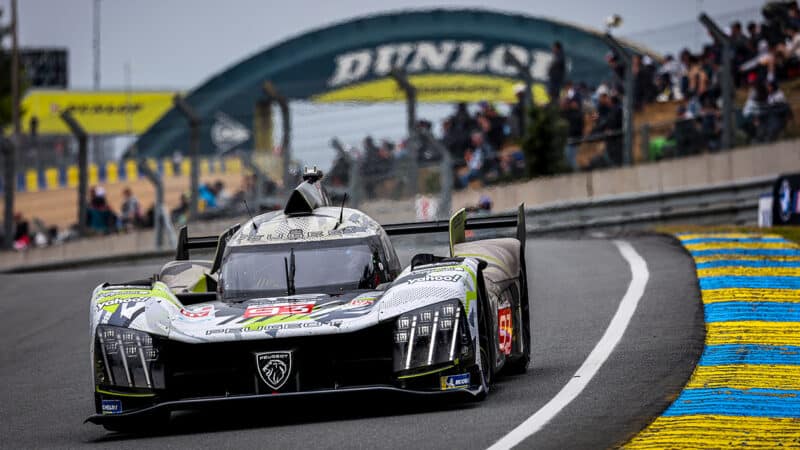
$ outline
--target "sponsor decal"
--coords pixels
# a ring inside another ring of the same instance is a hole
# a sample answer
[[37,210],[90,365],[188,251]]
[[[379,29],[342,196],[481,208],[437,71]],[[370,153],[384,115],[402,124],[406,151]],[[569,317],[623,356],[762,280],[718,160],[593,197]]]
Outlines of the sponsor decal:
[[112,399],[103,399],[101,403],[101,410],[103,414],[119,414],[123,412],[122,407],[122,403],[120,400]]
[[180,314],[184,317],[190,319],[208,318],[213,314],[214,310],[214,305],[210,305],[199,308],[190,310],[181,307]]
[[282,315],[295,315],[310,314],[312,311],[315,303],[311,302],[312,303],[290,304],[292,303],[265,305],[254,305],[248,306],[244,314],[244,318],[267,317]]
[[376,299],[371,297],[369,298],[356,298],[350,301],[347,305],[348,307],[355,308],[368,307],[373,305]]
[[291,374],[292,364],[292,351],[274,351],[255,354],[256,360],[256,366],[260,377],[267,386],[276,391],[280,389],[288,380]]
[[284,330],[306,328],[314,328],[323,326],[323,323],[312,321],[301,321],[303,322],[280,323],[276,324],[242,327],[229,328],[211,329],[205,331],[205,335],[208,336],[220,334],[232,334],[249,333],[267,331]]
[[428,274],[423,277],[412,279],[407,281],[408,284],[412,284],[420,282],[433,282],[437,281],[454,282],[461,280],[462,276],[460,275],[438,275]]
[[510,355],[512,350],[513,327],[512,312],[510,307],[498,309],[498,342],[500,351],[506,355]]
[[152,297],[128,297],[124,298],[120,298],[112,299],[105,301],[100,301],[96,302],[96,306],[98,311],[106,307],[120,304],[135,303],[140,303],[149,301]]
[[792,212],[792,203],[791,186],[788,179],[784,179],[781,184],[778,195],[779,197],[779,203],[780,209],[779,211],[781,219],[785,222],[788,222],[790,220]]
[[440,384],[441,390],[445,390],[460,389],[468,388],[470,384],[470,373],[466,373],[462,374],[443,376],[440,377]]

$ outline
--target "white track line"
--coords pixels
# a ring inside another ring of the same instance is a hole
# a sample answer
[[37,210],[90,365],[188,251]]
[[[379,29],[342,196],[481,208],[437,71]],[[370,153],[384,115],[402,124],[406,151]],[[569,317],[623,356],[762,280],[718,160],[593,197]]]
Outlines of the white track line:
[[646,262],[627,241],[614,241],[622,256],[630,266],[632,277],[630,284],[604,334],[586,359],[567,384],[545,405],[489,448],[491,450],[509,449],[517,445],[541,429],[582,392],[610,355],[621,339],[637,307],[639,301],[643,295],[649,276]]

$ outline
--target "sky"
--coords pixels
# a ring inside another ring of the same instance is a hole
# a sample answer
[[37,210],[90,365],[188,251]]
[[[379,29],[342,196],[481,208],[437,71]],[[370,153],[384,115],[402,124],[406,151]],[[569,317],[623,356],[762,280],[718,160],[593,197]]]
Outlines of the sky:
[[[449,1],[406,0],[389,2],[362,0],[309,1],[229,0],[224,2],[207,0],[100,0],[101,32],[101,89],[119,89],[126,86],[125,65],[130,66],[130,83],[134,89],[189,89],[218,72],[246,57],[276,43],[314,28],[364,15],[406,9],[474,7],[486,8],[487,3],[495,10],[547,17],[601,29],[606,17],[616,12],[624,18],[619,35],[634,37],[657,50],[669,50],[675,39],[699,46],[704,38],[694,24],[701,10],[715,18],[747,10],[752,16],[764,2],[759,0],[567,0]],[[68,47],[70,88],[91,88],[93,83],[92,16],[94,0],[19,0],[20,42],[22,46]],[[0,8],[6,11],[1,23],[8,21],[10,0],[0,0]]]

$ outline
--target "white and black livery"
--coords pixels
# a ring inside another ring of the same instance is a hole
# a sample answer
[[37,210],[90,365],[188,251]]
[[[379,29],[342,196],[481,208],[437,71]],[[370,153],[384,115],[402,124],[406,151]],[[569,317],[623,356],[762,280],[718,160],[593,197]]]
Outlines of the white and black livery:
[[[481,399],[488,394],[493,378],[501,372],[524,373],[530,362],[529,303],[525,269],[525,225],[522,205],[516,214],[468,219],[462,209],[448,221],[380,225],[360,211],[330,204],[320,180],[322,173],[312,173],[293,191],[283,210],[262,214],[215,237],[187,237],[186,228],[181,230],[176,258],[151,279],[98,286],[91,297],[91,350],[96,413],[87,420],[115,430],[141,426],[147,421],[165,419],[170,411],[302,395],[325,395],[361,391],[396,391],[419,395],[457,395]],[[403,270],[388,236],[427,233],[450,233],[450,247],[448,255],[417,254]],[[467,230],[516,227],[515,237],[466,241]],[[217,250],[212,260],[191,259],[191,253],[204,248]]]

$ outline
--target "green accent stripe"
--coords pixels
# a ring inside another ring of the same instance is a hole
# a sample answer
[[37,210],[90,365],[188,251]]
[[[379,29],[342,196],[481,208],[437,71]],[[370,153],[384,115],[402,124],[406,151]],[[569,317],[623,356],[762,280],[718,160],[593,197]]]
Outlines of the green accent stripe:
[[508,267],[504,263],[498,259],[487,255],[477,254],[459,253],[455,256],[464,257],[469,257],[483,259],[489,262],[491,262],[503,271],[509,278],[513,278]]
[[452,364],[445,367],[438,369],[422,373],[400,376],[399,375],[398,379],[406,379],[420,377],[433,374],[438,373],[451,368],[456,367]]
[[151,393],[147,394],[122,393],[103,390],[99,388],[96,388],[96,392],[102,394],[118,396],[125,397],[133,397],[137,398],[150,397],[155,397],[156,394]]

